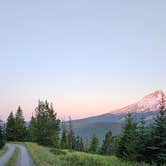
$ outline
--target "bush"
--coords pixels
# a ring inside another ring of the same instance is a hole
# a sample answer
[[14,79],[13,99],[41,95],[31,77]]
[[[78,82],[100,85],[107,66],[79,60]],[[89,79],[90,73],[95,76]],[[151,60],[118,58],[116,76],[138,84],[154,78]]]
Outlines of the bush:
[[56,155],[66,155],[68,153],[62,150],[58,149],[53,148],[55,149],[50,149],[50,152]]
[[63,165],[66,166],[104,166],[102,165],[106,166],[106,163],[102,160],[95,158],[86,156],[86,157],[75,155],[66,155],[68,156],[64,156],[64,159],[62,156],[62,161],[64,162]]

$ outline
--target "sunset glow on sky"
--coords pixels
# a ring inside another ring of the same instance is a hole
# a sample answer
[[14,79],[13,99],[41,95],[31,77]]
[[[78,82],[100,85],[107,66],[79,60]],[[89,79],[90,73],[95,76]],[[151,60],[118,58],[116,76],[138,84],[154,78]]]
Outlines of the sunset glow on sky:
[[97,115],[105,113],[117,108],[133,103],[149,93],[159,89],[166,90],[166,27],[165,17],[166,19],[165,1],[125,1],[121,0],[115,1],[98,1],[94,0],[72,1],[30,1],[13,1],[9,2],[5,1],[0,1],[0,102],[0,119],[5,119],[11,110],[15,112],[19,104],[23,108],[26,119],[30,119],[39,99],[52,102],[60,118],[68,118],[69,115],[74,119]]

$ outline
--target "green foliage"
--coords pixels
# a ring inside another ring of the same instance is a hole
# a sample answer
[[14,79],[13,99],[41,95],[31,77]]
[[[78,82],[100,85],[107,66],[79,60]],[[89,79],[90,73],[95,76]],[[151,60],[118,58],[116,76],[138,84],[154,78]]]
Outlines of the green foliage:
[[36,116],[32,118],[30,126],[30,131],[32,140],[34,140],[38,142],[39,144],[51,146],[53,145],[55,147],[59,147],[59,133],[60,129],[59,124],[60,126],[60,120],[56,118],[56,114],[54,111],[52,104],[49,104],[46,100],[45,102],[39,101],[38,105],[36,109]]
[[67,153],[65,154],[59,154],[57,155],[50,152],[50,148],[41,146],[34,143],[26,143],[26,147],[27,146],[32,157],[34,161],[37,166],[148,166],[145,164],[141,164],[123,161],[114,156],[104,156],[91,154],[82,152],[78,152],[72,151],[72,154],[71,152],[67,150],[62,150]]
[[32,115],[31,119],[28,130],[28,140],[33,142],[37,141],[36,134],[37,130],[36,123],[37,125],[36,121],[36,117],[35,119]]
[[84,151],[84,146],[82,137],[78,136],[77,135],[75,142],[75,150],[80,151]]
[[66,128],[63,128],[62,135],[60,143],[60,147],[63,149],[65,149],[69,146],[67,146],[67,141]]
[[155,119],[151,133],[149,140],[147,144],[146,154],[149,155],[148,158],[148,160],[151,160],[153,162],[158,163],[158,165],[161,165],[166,163],[166,109],[163,107],[162,106],[159,113]]
[[163,166],[166,162],[166,109],[162,106],[156,118],[155,118],[153,123],[147,126],[146,127],[145,122],[142,118],[139,123],[136,123],[134,119],[133,119],[129,113],[126,119],[126,123],[124,127],[123,133],[122,133],[118,144],[117,155],[122,158],[127,160],[140,161],[144,161],[151,164],[155,164],[159,166]]
[[112,153],[112,149],[113,141],[112,132],[110,131],[108,131],[105,136],[105,140],[104,138],[103,143],[101,149],[101,154],[107,155],[111,155]]
[[4,146],[5,142],[3,134],[3,130],[1,126],[1,123],[0,125],[0,149]]
[[54,149],[50,149],[50,152],[56,155],[66,155],[67,153],[67,152],[59,149],[53,148]]
[[99,141],[96,135],[94,134],[91,141],[90,145],[89,152],[93,153],[97,153],[98,151]]
[[78,136],[77,137],[75,136],[72,123],[71,118],[70,118],[67,127],[63,121],[62,126],[63,129],[60,143],[60,147],[63,149],[67,149],[80,151],[84,151],[84,145],[82,137]]
[[6,127],[6,136],[8,141],[15,141],[16,140],[15,135],[15,119],[13,114],[12,111],[8,117]]
[[146,143],[149,137],[148,133],[148,129],[149,130],[147,126],[145,126],[145,122],[143,118],[142,118],[138,124],[137,127],[137,139],[136,137],[137,141],[135,155],[135,159],[138,161],[145,161],[146,159],[145,148],[146,150]]
[[6,129],[6,137],[8,141],[23,141],[25,140],[27,135],[27,131],[25,125],[25,121],[23,116],[23,112],[20,106],[19,106],[17,110],[15,117],[12,112],[10,114],[7,120]]
[[123,132],[120,138],[118,149],[118,154],[117,154],[119,157],[131,160],[136,160],[136,154],[135,156],[137,145],[137,125],[135,121],[132,117],[131,114],[128,114],[126,118],[126,122],[124,127]]
[[25,121],[23,116],[23,112],[20,106],[19,106],[16,113],[15,120],[15,131],[14,129],[15,135],[15,141],[24,141],[26,137],[26,132]]
[[67,132],[67,145],[69,149],[75,149],[75,136],[72,123],[71,118],[70,118],[68,127]]
[[8,149],[8,147],[6,146],[2,146],[4,147],[0,149],[0,157],[6,153]]

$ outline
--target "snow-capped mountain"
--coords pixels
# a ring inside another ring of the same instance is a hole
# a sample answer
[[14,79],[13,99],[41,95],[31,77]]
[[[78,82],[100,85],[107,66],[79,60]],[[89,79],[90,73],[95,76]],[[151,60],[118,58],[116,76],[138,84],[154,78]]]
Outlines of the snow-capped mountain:
[[157,111],[160,109],[161,105],[165,100],[166,102],[166,95],[163,91],[159,90],[157,91],[156,91],[144,97],[144,98],[137,102],[133,104],[120,109],[114,110],[109,113],[112,114],[119,114],[131,112],[138,113],[152,112]]
[[[166,95],[163,91],[159,90],[158,90],[144,97],[139,101],[135,103],[120,109],[113,110],[108,113],[97,116],[90,117],[73,121],[73,123],[75,127],[75,131],[79,136],[80,134],[83,138],[90,137],[91,137],[93,133],[96,133],[98,137],[101,141],[104,136],[105,132],[107,132],[110,128],[114,135],[119,134],[124,124],[125,118],[128,113],[128,112],[132,113],[132,116],[139,120],[140,118],[144,118],[144,120],[148,123],[150,123],[154,118],[157,114],[161,106],[161,103],[163,103],[163,101],[166,101]],[[165,107],[166,109],[166,105],[165,103]]]

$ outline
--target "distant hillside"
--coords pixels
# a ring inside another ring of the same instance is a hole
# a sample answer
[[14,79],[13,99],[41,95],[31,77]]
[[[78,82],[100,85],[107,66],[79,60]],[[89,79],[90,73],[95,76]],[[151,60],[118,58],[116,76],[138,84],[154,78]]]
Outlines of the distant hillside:
[[152,93],[144,97],[144,98],[137,102],[123,108],[111,111],[109,113],[101,115],[77,120],[73,120],[74,129],[76,133],[77,134],[81,135],[84,139],[86,138],[90,138],[95,132],[101,142],[106,132],[106,131],[110,130],[112,131],[114,135],[120,134],[120,132],[124,123],[125,118],[128,112],[132,113],[132,116],[136,119],[144,118],[147,123],[150,123],[156,115],[161,105],[162,100],[166,101],[166,96],[164,92],[160,90]]
[[74,128],[75,133],[77,133],[77,134],[82,136],[84,140],[91,138],[94,133],[96,134],[100,141],[101,143],[105,135],[105,131],[106,132],[110,130],[115,134],[113,135],[116,135],[120,133],[122,128],[123,124],[118,123],[102,122],[95,122],[97,123],[92,123],[84,125],[77,127]]

